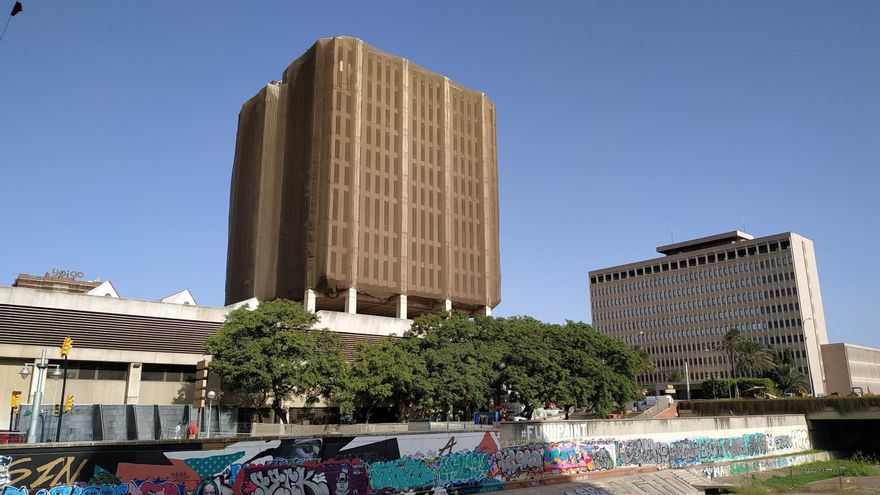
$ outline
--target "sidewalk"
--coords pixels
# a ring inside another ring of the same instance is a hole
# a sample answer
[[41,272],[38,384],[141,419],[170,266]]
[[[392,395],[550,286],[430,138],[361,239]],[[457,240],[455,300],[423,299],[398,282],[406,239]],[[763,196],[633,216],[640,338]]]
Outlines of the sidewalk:
[[532,486],[508,490],[504,493],[512,495],[640,495],[644,494],[681,495],[698,495],[704,492],[694,488],[691,484],[706,483],[704,479],[695,473],[687,469],[666,469],[663,470],[611,477],[602,477],[574,482]]

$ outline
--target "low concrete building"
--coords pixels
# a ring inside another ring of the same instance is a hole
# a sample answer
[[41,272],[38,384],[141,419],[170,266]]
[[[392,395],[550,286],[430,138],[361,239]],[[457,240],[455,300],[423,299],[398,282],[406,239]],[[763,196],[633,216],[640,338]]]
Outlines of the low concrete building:
[[850,395],[856,388],[860,388],[862,393],[880,394],[880,349],[846,343],[836,343],[822,345],[822,355],[825,367],[828,394]]
[[[200,405],[204,390],[208,385],[206,373],[197,371],[211,358],[203,352],[206,339],[218,329],[230,311],[243,305],[254,308],[259,302],[251,300],[224,307],[198,306],[189,291],[182,291],[157,301],[120,298],[109,282],[104,282],[85,292],[71,292],[56,284],[42,284],[37,288],[21,286],[0,286],[0,401],[0,429],[10,425],[10,398],[14,392],[21,392],[21,403],[30,403],[36,390],[36,373],[24,378],[18,373],[26,363],[37,363],[44,348],[52,364],[61,364],[60,347],[65,337],[73,338],[74,346],[69,356],[66,395],[74,395],[74,404],[140,404],[145,405],[188,404]],[[320,326],[338,332],[343,340],[345,356],[351,360],[358,342],[374,342],[390,335],[401,335],[409,329],[412,320],[319,310]],[[43,388],[43,405],[62,404],[61,380],[47,379]],[[210,384],[211,389],[219,390],[219,384]]]

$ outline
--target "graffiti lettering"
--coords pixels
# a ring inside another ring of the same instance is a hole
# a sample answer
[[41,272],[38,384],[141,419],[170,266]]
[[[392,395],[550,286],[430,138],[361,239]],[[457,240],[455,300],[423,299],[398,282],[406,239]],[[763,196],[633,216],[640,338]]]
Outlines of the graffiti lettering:
[[438,452],[439,455],[450,454],[453,452],[453,448],[456,444],[455,437],[451,435],[447,442]]
[[406,457],[398,460],[373,462],[368,467],[371,488],[376,490],[389,489],[394,491],[401,492],[414,488],[420,488],[432,486],[435,480],[434,470],[421,459]]
[[303,466],[292,466],[290,467],[273,467],[264,471],[262,470],[249,473],[248,479],[253,484],[246,484],[242,489],[241,494],[268,495],[329,495],[329,490],[326,479],[323,473],[318,473]]
[[543,471],[544,454],[544,450],[543,446],[528,446],[524,447],[514,447],[501,450],[496,453],[496,467],[505,480],[513,480],[517,478],[522,474],[534,475]]
[[0,486],[8,484],[10,480],[9,471],[9,465],[13,458],[6,456],[0,456]]
[[[154,480],[152,481],[144,481],[138,485],[132,482],[129,486],[129,493],[132,495],[186,495],[186,491],[181,489],[179,486],[171,482],[160,480]],[[90,494],[82,494],[86,495]]]
[[592,461],[593,465],[591,469],[596,471],[613,469],[615,464],[609,449],[613,449],[613,446],[593,446]]
[[608,492],[600,488],[592,486],[587,485],[587,486],[564,492],[565,495],[612,495]]
[[481,452],[460,452],[445,456],[440,458],[437,470],[437,483],[441,486],[447,487],[459,484],[475,484],[486,478],[491,465],[491,459],[489,454]]

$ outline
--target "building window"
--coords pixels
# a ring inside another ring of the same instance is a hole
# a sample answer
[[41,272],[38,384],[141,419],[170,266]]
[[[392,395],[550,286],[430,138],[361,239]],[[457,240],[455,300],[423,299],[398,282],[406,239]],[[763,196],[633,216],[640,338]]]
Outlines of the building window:
[[196,366],[152,364],[144,364],[142,370],[141,381],[148,381],[183,382],[195,382]]
[[[92,380],[127,380],[128,363],[108,362],[80,361],[68,361],[67,379]],[[53,364],[63,365],[62,361],[52,360]]]

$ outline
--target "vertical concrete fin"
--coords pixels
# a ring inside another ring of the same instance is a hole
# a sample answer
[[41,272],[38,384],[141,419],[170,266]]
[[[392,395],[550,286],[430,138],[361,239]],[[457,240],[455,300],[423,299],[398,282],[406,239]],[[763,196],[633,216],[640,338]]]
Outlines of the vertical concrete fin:
[[443,220],[445,228],[443,243],[444,254],[442,272],[445,276],[444,280],[443,295],[448,302],[451,298],[454,277],[453,272],[452,247],[453,229],[452,212],[453,192],[451,140],[452,126],[452,110],[450,88],[450,80],[444,76],[443,81],[443,111],[444,115],[443,128],[444,144],[443,142],[444,170],[443,200],[444,204]]

